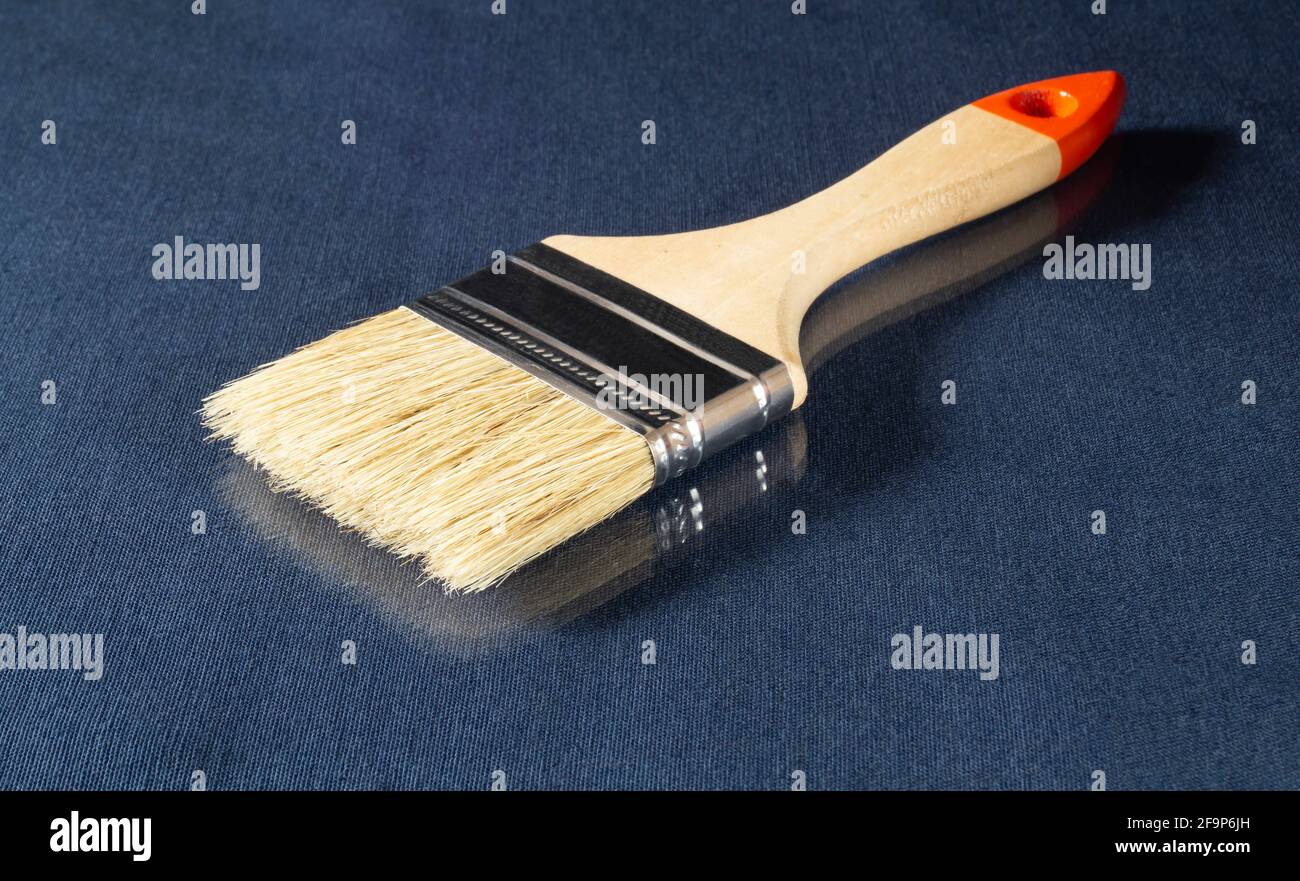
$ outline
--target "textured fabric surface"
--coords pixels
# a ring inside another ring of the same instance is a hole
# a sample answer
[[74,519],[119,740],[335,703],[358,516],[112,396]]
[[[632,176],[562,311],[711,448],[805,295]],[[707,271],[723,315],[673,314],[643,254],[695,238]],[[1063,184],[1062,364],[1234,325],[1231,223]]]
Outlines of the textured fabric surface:
[[[0,785],[12,788],[188,788],[200,769],[209,788],[488,788],[789,788],[802,770],[809,788],[1087,788],[1103,770],[1108,788],[1295,788],[1298,351],[1294,62],[1300,19],[1295,3],[1112,2],[1103,17],[1072,0],[1029,14],[1019,2],[810,2],[801,16],[786,2],[510,2],[503,17],[489,3],[207,2],[207,15],[159,3],[5,3],[0,10],[0,328],[0,581],[0,632],[103,633],[104,674],[97,682],[67,670],[0,670]],[[1124,72],[1130,92],[1103,180],[1069,230],[1079,241],[1150,244],[1152,285],[1044,279],[1041,246],[992,270],[974,289],[864,337],[815,372],[804,411],[490,595],[456,601],[263,484],[204,437],[194,411],[214,387],[327,332],[401,303],[550,233],[634,234],[716,225],[775,209],[841,178],[918,127],[971,99],[1041,77],[1105,67]],[[154,280],[152,248],[179,235],[191,242],[260,243],[260,283]],[[999,634],[1000,675],[893,669],[891,636],[924,632]],[[342,120],[356,121],[356,145],[341,143]],[[42,121],[54,120],[58,142],[42,144]],[[656,122],[656,144],[642,143],[642,121]],[[1243,120],[1256,123],[1256,144],[1242,144]],[[945,380],[956,382],[956,404],[940,402]]]

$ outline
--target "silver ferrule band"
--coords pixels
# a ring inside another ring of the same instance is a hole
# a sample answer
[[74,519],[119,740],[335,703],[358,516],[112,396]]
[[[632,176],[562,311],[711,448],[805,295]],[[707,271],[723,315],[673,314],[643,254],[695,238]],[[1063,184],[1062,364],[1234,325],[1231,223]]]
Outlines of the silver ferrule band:
[[533,375],[644,437],[655,467],[655,486],[670,480],[791,411],[795,392],[786,365],[656,298],[544,245],[535,245],[510,258],[502,273],[484,270],[409,303],[408,308]]

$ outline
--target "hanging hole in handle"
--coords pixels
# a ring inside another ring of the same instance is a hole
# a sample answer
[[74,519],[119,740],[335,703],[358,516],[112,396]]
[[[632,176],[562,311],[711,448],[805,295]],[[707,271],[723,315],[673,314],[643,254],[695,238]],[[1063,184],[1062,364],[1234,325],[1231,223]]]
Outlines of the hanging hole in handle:
[[1061,118],[1070,116],[1079,108],[1079,100],[1064,90],[1028,89],[1011,95],[1010,102],[1013,109],[1026,115],[1041,118]]

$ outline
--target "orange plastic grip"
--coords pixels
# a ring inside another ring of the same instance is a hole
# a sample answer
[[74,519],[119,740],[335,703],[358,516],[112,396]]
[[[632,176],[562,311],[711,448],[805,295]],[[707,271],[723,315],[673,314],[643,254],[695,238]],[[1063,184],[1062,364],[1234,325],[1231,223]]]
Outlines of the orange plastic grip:
[[1125,97],[1125,82],[1117,71],[1100,71],[1047,79],[1006,90],[973,102],[974,106],[1025,126],[1055,140],[1061,153],[1060,179],[1074,171],[1099,148],[1116,124]]

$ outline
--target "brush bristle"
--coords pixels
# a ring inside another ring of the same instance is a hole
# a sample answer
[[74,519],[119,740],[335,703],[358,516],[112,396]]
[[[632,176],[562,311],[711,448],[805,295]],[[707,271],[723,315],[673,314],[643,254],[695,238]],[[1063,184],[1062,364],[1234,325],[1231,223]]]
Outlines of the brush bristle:
[[332,334],[223,387],[205,400],[202,419],[216,437],[268,472],[272,488],[302,495],[343,525],[398,554],[418,558],[425,571],[454,591],[475,591],[491,585],[535,557],[620,510],[652,487],[655,471],[647,445],[639,435],[518,368],[403,307]]

